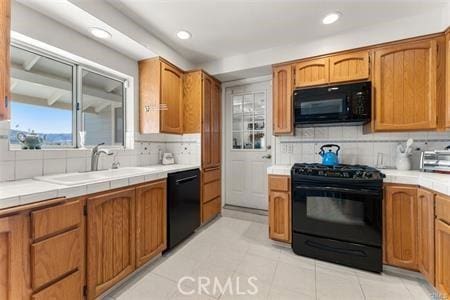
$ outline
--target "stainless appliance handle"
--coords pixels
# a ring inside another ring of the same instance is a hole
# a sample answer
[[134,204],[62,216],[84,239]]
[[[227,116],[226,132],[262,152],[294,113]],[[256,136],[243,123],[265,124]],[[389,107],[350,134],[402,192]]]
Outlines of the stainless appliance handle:
[[198,177],[199,176],[195,175],[193,176],[187,177],[182,179],[176,180],[176,183],[177,185],[180,184],[190,181],[191,181]]
[[297,189],[304,189],[316,191],[320,191],[339,192],[345,192],[357,194],[378,194],[380,193],[371,190],[363,189],[352,189],[346,188],[326,187],[318,187],[308,186],[298,185],[294,187]]

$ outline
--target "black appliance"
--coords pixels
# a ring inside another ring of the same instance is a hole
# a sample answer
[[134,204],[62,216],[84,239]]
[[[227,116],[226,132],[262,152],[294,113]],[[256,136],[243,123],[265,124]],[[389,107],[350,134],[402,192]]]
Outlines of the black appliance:
[[319,164],[296,164],[291,168],[292,184],[292,248],[296,254],[315,258],[375,272],[382,272],[382,204],[383,196],[382,187],[384,175],[376,169],[360,165],[348,165],[326,166]]
[[167,184],[168,188],[167,199],[167,250],[172,248],[191,235],[200,225],[200,173],[198,169],[186,171],[168,174]]
[[369,122],[371,118],[371,82],[360,82],[356,83],[294,90],[293,94],[295,121],[295,126],[309,125],[307,126],[315,125],[317,126],[338,123],[345,125],[361,125]]

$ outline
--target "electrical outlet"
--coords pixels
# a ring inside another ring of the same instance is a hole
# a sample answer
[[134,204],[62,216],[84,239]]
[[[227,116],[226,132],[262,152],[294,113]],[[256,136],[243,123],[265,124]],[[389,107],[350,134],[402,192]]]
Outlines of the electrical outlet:
[[287,147],[287,153],[288,153],[292,154],[293,152],[293,144],[288,144]]

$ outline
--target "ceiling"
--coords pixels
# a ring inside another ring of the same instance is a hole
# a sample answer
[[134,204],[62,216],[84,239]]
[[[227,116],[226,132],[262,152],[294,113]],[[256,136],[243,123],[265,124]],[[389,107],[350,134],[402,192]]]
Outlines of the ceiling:
[[[360,28],[420,14],[431,9],[437,9],[446,7],[447,0],[424,0],[420,1],[394,0],[387,1],[363,0],[343,1],[291,0],[202,0],[103,0],[108,2],[148,31],[163,41],[193,63],[198,65],[206,62],[244,53],[286,45],[306,43],[317,39]],[[337,23],[330,25],[324,25],[320,22],[326,14],[337,10],[342,13],[342,17]],[[188,40],[179,40],[175,34],[182,28],[192,33],[192,38]]]

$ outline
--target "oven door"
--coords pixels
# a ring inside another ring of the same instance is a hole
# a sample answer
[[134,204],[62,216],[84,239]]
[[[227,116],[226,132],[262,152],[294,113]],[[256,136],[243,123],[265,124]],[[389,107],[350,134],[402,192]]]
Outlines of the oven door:
[[382,192],[377,190],[370,190],[321,185],[308,186],[294,183],[292,222],[294,232],[302,233],[312,235],[373,246],[381,246],[382,216]]

